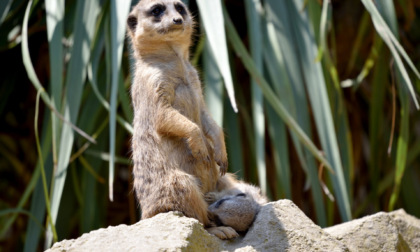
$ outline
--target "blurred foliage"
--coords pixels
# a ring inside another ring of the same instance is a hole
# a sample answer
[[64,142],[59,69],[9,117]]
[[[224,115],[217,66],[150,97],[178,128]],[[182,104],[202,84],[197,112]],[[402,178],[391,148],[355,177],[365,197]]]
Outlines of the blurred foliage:
[[[351,1],[289,0],[239,0],[212,1],[187,1],[198,23],[191,59],[201,72],[207,104],[216,121],[225,129],[230,171],[247,181],[260,185],[272,200],[290,198],[319,225],[328,226],[378,211],[402,208],[420,218],[420,114],[416,107],[420,84],[420,0]],[[131,224],[140,219],[131,183],[130,143],[132,112],[129,95],[130,83],[130,48],[124,41],[125,20],[130,8],[137,1],[95,0],[86,1],[74,0],[3,0],[0,4],[0,64],[2,75],[0,89],[0,210],[0,246],[5,251],[34,251],[50,246],[52,241],[73,238],[97,228],[124,223]],[[231,107],[236,101],[238,113]]]

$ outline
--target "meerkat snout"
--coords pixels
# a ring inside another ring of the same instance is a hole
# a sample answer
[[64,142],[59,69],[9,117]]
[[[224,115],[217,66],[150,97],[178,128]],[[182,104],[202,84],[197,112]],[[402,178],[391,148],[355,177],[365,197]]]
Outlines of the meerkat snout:
[[181,25],[183,22],[184,21],[180,18],[174,18],[173,21],[173,23],[177,25]]

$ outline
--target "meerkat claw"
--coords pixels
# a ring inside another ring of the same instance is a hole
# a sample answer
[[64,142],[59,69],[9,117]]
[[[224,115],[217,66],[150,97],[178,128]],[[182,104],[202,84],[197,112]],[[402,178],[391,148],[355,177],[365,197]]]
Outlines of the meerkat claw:
[[204,197],[205,201],[209,204],[210,204],[216,201],[216,193],[214,192],[209,192],[205,194]]
[[216,227],[212,227],[207,229],[207,230],[209,233],[214,235],[220,239],[224,240],[229,239],[235,238],[239,236],[238,234],[233,228],[225,226],[220,226]]
[[223,176],[226,174],[228,165],[227,166],[227,162],[220,162],[222,163],[218,163],[218,164],[220,168],[220,175]]

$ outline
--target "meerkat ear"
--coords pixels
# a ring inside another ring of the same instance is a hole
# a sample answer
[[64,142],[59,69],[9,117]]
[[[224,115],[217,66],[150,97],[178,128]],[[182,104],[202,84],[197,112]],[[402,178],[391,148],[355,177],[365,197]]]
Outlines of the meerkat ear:
[[132,33],[133,32],[134,32],[136,28],[138,23],[137,20],[137,16],[135,14],[131,13],[128,17],[127,22],[128,27]]

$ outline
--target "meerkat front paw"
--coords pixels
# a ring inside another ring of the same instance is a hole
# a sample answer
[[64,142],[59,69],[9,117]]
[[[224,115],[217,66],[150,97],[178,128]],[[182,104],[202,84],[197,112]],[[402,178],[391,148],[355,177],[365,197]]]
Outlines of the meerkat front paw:
[[192,156],[196,159],[205,162],[209,163],[210,162],[210,158],[208,150],[205,141],[204,137],[200,132],[195,134],[194,135],[194,136],[189,138],[187,141],[191,151]]
[[220,172],[221,176],[225,175],[226,171],[227,173],[228,163],[227,156],[225,148],[219,148],[215,149],[215,160],[217,164],[218,164],[220,168]]
[[205,194],[204,197],[205,200],[209,205],[215,202],[217,198],[217,193],[215,192],[209,192]]
[[216,227],[212,227],[207,229],[208,232],[223,240],[235,238],[239,236],[238,234],[233,228],[225,226],[220,226]]

